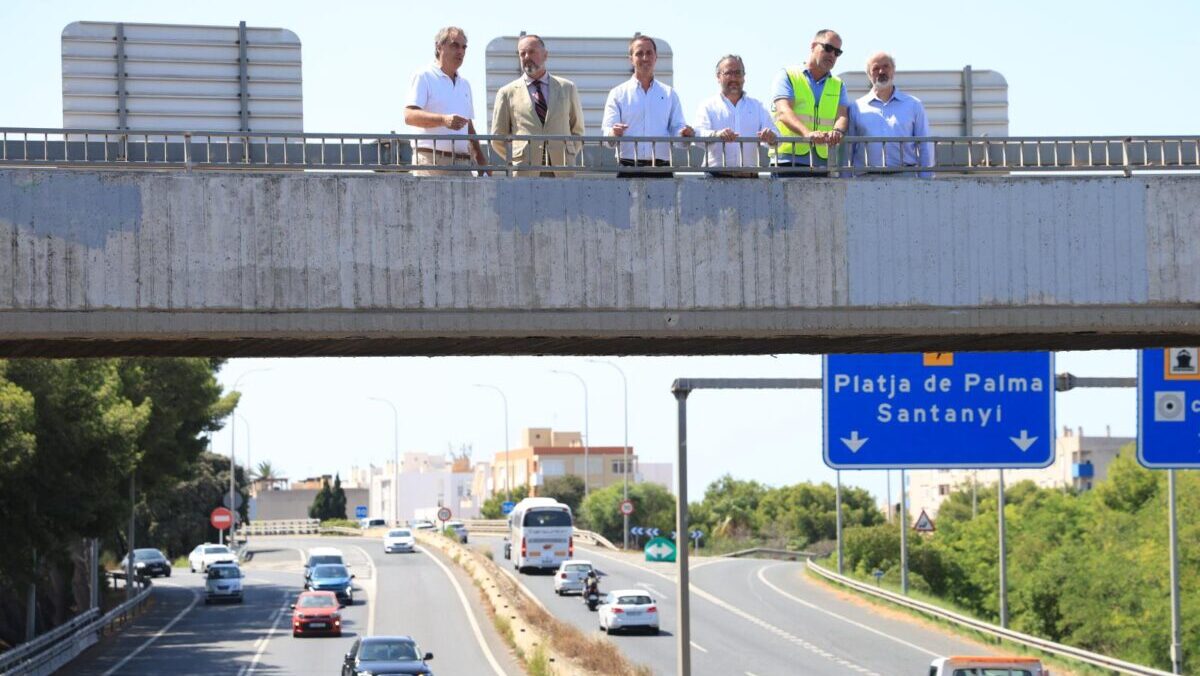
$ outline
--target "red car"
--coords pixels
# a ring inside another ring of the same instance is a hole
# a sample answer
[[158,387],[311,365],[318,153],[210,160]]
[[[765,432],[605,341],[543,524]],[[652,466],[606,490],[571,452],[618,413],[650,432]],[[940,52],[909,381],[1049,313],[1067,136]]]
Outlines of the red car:
[[343,608],[332,591],[307,591],[301,593],[296,603],[290,605],[293,611],[292,622],[293,637],[315,634],[341,636],[341,616],[339,611]]

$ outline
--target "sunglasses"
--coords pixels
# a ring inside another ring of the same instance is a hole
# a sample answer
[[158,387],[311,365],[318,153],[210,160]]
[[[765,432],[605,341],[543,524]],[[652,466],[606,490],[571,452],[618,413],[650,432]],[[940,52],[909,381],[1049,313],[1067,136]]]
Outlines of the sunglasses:
[[826,53],[833,53],[836,57],[840,57],[843,53],[843,50],[832,45],[828,43],[818,42],[816,44],[820,45]]

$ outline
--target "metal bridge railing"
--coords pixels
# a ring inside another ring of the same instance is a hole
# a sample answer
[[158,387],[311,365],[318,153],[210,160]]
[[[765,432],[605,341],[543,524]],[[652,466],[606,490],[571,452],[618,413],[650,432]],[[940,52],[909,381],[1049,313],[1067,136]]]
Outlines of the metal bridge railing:
[[[1106,137],[848,137],[829,150],[828,167],[813,166],[814,155],[810,152],[808,165],[780,166],[767,144],[751,137],[726,142],[716,137],[654,137],[446,135],[316,133],[292,134],[198,131],[133,131],[88,129],[0,128],[0,166],[174,170],[217,170],[292,171],[309,170],[406,172],[433,169],[452,173],[488,172],[494,175],[553,172],[593,175],[632,174],[643,175],[662,174],[703,175],[724,172],[753,176],[897,174],[997,174],[1063,172],[1131,175],[1136,172],[1200,172],[1200,136]],[[483,157],[482,165],[468,153],[436,152],[447,164],[432,166],[418,163],[413,147],[418,142],[475,141]],[[889,165],[883,162],[901,146],[933,148],[933,167]],[[670,158],[666,166],[620,166],[615,155],[617,146],[624,145],[630,160],[650,160],[655,151]],[[542,167],[514,166],[505,160],[514,152],[540,154],[547,163]],[[857,167],[852,156],[857,144],[871,147]],[[880,158],[875,165],[866,164],[867,158]]]
[[68,663],[85,650],[96,643],[106,631],[115,625],[127,622],[144,603],[152,591],[148,581],[143,578],[138,580],[143,586],[134,596],[101,616],[96,608],[83,613],[27,643],[21,644],[0,655],[0,676],[19,675],[23,676],[51,674]]

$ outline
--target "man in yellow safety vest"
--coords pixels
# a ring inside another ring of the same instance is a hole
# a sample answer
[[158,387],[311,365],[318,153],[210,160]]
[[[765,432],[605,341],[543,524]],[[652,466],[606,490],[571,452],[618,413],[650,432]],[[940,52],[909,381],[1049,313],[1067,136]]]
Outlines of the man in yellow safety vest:
[[848,116],[849,100],[842,80],[832,75],[831,71],[842,52],[842,39],[834,30],[824,29],[817,32],[811,44],[809,57],[805,67],[794,66],[785,68],[775,79],[773,87],[773,115],[780,133],[779,144],[772,152],[773,159],[781,166],[807,167],[815,170],[780,175],[795,176],[825,175],[830,154],[841,141],[849,125]]

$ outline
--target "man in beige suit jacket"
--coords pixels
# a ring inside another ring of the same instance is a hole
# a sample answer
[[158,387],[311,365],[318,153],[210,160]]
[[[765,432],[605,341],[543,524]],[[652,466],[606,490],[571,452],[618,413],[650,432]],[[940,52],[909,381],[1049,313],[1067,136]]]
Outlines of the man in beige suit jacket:
[[[573,82],[549,75],[545,67],[548,51],[538,35],[525,35],[518,41],[518,56],[524,75],[501,88],[496,95],[491,133],[495,135],[537,135],[584,136],[583,112],[577,89]],[[544,142],[515,140],[510,143],[513,157],[509,158],[509,143],[493,140],[494,149],[516,167],[572,166],[582,146],[582,141],[554,141]],[[520,176],[570,176],[571,172],[553,172],[525,169],[515,172]]]

